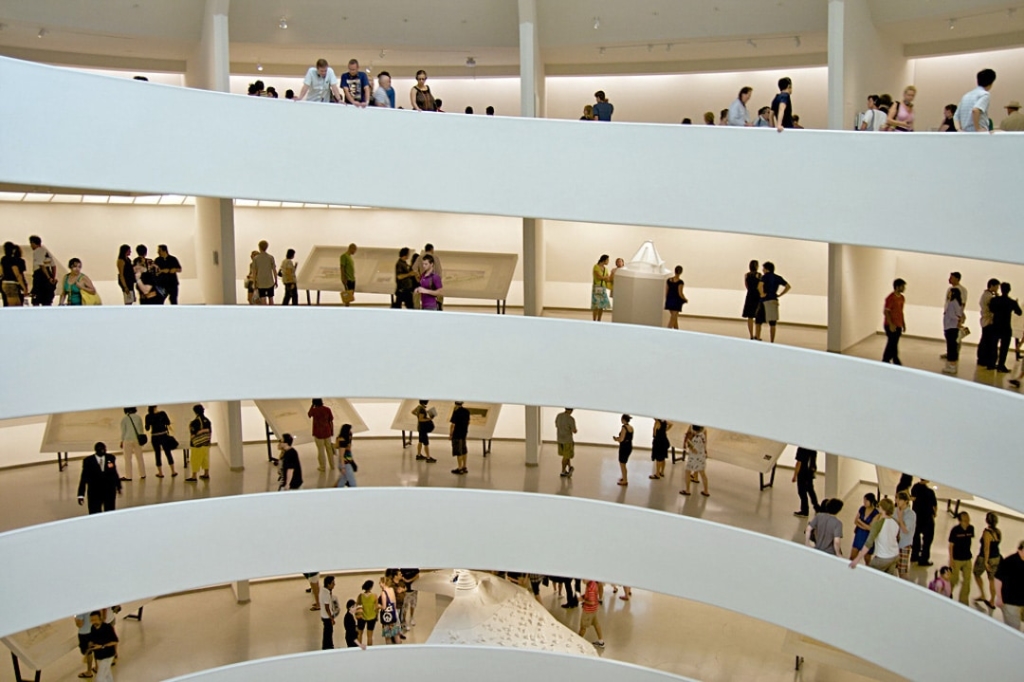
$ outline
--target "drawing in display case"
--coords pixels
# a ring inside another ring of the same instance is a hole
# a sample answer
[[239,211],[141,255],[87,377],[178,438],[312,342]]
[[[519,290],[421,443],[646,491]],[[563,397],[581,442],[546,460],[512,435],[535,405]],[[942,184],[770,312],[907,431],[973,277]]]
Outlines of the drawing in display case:
[[[290,433],[293,437],[293,444],[296,445],[313,442],[312,429],[312,420],[307,416],[313,399],[282,399],[280,400],[258,400],[254,401],[265,420],[271,432],[279,438],[283,433]],[[335,439],[342,425],[348,423],[352,425],[353,433],[362,433],[368,431],[368,427],[349,400],[341,398],[323,398],[324,405],[332,410],[334,418],[334,435]]]
[[[519,256],[513,253],[466,252],[456,251],[435,251],[434,255],[440,265],[444,293],[445,297],[501,301],[506,301]],[[353,258],[356,272],[356,293],[393,294],[395,290],[395,268],[400,248],[360,247]],[[347,246],[319,246],[314,246],[300,267],[297,278],[299,288],[307,290],[307,303],[310,291],[319,291],[342,291],[340,272],[340,256],[347,251]]]
[[[500,404],[465,401],[464,406],[470,413],[468,440],[483,440],[485,457],[490,451],[490,446],[501,409]],[[391,426],[393,430],[402,431],[403,445],[414,443],[417,431],[417,418],[411,413],[419,404],[419,399],[406,399],[401,402]],[[434,419],[435,430],[431,436],[447,441],[450,418],[455,408],[454,401],[430,400],[427,408],[434,408],[438,413]],[[406,433],[410,434],[407,443]]]
[[[754,471],[760,475],[760,490],[773,486],[777,462],[786,448],[786,444],[771,440],[750,435],[713,428],[705,427],[707,434],[707,446],[708,460],[718,461]],[[690,424],[673,422],[668,434],[669,440],[673,449],[672,462],[682,461],[683,443]],[[769,473],[770,477],[766,484],[764,477]]]
[[[120,423],[125,415],[122,407],[99,410],[52,414],[48,417],[39,452],[47,453],[93,452],[95,442],[105,442],[109,453],[120,451]],[[188,424],[195,416],[192,410],[193,403],[172,405],[158,405],[159,410],[166,412],[171,421],[171,433],[186,447],[188,442]],[[144,423],[147,412],[147,406],[139,406],[137,414]],[[152,451],[152,443],[148,442],[143,451]]]

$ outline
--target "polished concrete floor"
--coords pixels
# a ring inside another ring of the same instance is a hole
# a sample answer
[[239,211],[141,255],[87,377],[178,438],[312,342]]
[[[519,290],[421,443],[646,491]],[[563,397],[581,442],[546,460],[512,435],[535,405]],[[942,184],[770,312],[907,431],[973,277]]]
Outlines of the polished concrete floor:
[[[433,465],[415,461],[413,449],[403,448],[397,440],[356,440],[361,486],[422,486],[517,490],[601,499],[698,517],[800,542],[806,522],[792,515],[798,504],[789,471],[780,470],[774,487],[759,492],[756,474],[710,460],[708,470],[712,494],[710,498],[678,496],[683,467],[669,464],[670,476],[660,482],[647,480],[650,464],[643,455],[633,458],[629,488],[617,487],[618,468],[613,448],[578,446],[577,470],[572,480],[559,478],[557,458],[548,451],[538,468],[525,468],[522,442],[495,442],[492,455],[485,459],[479,455],[479,444],[472,444],[468,477],[451,476],[446,456]],[[237,661],[317,648],[320,624],[315,614],[308,613],[301,579],[255,583],[252,604],[237,606],[227,588],[165,597],[147,607],[144,622],[123,625],[122,661],[114,671],[119,679],[155,680]],[[808,660],[801,672],[794,673],[792,656],[780,650],[785,631],[758,621],[689,601],[637,591],[631,603],[606,598],[604,620],[608,647],[602,655],[705,680],[861,680],[859,676]],[[54,463],[0,470],[0,531],[85,514],[74,501],[80,463],[59,474]],[[182,477],[127,482],[122,507],[276,490],[278,470],[267,462],[265,445],[246,445],[244,472],[231,472],[215,450],[212,457],[212,480],[197,485],[185,483]],[[901,342],[905,365],[931,371],[941,370],[939,342],[910,338]],[[781,327],[778,342],[824,350],[824,330],[804,327]],[[746,337],[742,322],[684,318],[684,329]],[[309,487],[323,487],[334,483],[328,474],[317,475],[313,448],[300,447]],[[409,642],[425,641],[435,617],[431,600],[426,598]],[[45,672],[46,680],[76,680],[76,657],[70,654]],[[944,561],[946,536],[954,521],[940,513],[933,553],[938,563]],[[843,548],[848,551],[853,517],[866,485],[848,494],[843,519],[848,533]],[[880,356],[885,338],[873,337],[857,345],[850,354],[871,358]],[[961,378],[1000,384],[1006,376],[974,371],[969,359],[961,369]],[[1024,536],[1024,523],[1007,517],[1001,525],[1008,546]],[[545,604],[571,625],[577,614],[561,610],[549,589],[544,591]],[[339,580],[338,595],[353,595],[362,577],[346,576]],[[930,578],[926,570],[914,567],[911,578],[922,585]],[[0,665],[0,682],[14,678],[10,667]],[[973,523],[980,528],[983,514],[977,512]]]

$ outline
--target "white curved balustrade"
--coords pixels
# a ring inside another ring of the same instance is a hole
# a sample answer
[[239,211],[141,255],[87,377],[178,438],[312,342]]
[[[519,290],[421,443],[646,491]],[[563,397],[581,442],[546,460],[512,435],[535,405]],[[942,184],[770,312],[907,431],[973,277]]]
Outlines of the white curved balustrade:
[[349,649],[298,654],[241,663],[174,678],[169,682],[276,682],[280,680],[325,680],[337,678],[341,670],[348,680],[415,680],[419,682],[520,682],[524,680],[557,680],[564,682],[682,682],[691,679],[616,661],[520,649],[439,645],[404,645],[399,647],[375,646],[365,650]]
[[[19,349],[19,361],[5,368],[5,384],[0,396],[0,419],[117,406],[216,400],[299,398],[322,395],[368,398],[408,397],[574,407],[694,422],[842,455],[927,477],[1018,510],[1024,510],[1024,458],[1016,457],[1019,435],[1004,426],[1019,421],[1023,400],[1019,395],[967,381],[850,357],[710,335],[637,326],[493,315],[305,307],[105,307],[91,308],[7,309],[0,330],[0,346]],[[143,368],[158,381],[119,381],[123,368]],[[973,414],[949,427],[951,414]],[[178,330],[184,333],[153,334],[154,329]],[[59,390],[71,380],[77,390]],[[271,358],[274,371],[263,371]]]
[[[693,518],[605,502],[528,493],[417,488],[358,488],[269,493],[146,506],[25,528],[0,535],[0,572],[8,585],[41,585],[47,589],[10,589],[0,592],[0,636],[100,606],[242,579],[333,569],[368,570],[382,566],[486,566],[545,574],[579,576],[633,586],[721,607],[802,633],[911,679],[965,679],[982,669],[992,679],[1015,679],[1024,653],[1024,636],[980,613],[907,582],[867,568],[849,569],[845,562],[799,544]],[[380,542],[380,510],[403,520],[402,542]],[[97,552],[98,538],[133,538],[130,552]],[[893,627],[886,614],[935,625],[927,628]],[[90,557],[69,569],[67,557]],[[957,656],[935,656],[935,651],[957,651]],[[338,533],[338,519],[344,519],[344,533]],[[601,528],[601,537],[585,530]],[[610,552],[608,538],[616,539]]]
[[[1024,263],[1024,230],[1010,229],[1024,212],[1024,195],[1016,187],[1024,157],[1024,135],[897,135],[818,131],[790,131],[648,124],[585,125],[577,121],[425,115],[409,111],[362,109],[244,97],[98,76],[0,57],[0,182],[89,189],[362,205],[393,208],[689,228],[824,241]],[[311,139],[323,139],[343,129],[346,136],[372,142],[376,154],[397,163],[352,165],[340,155],[308,153]],[[900,159],[901,177],[896,189],[886,173],[869,172],[880,159]],[[957,173],[953,184],[936,180],[939,169],[984,168],[985,173]],[[402,162],[413,148],[421,162]],[[67,107],[68,93],[74,93],[76,107]],[[582,183],[580,169],[590,169]]]

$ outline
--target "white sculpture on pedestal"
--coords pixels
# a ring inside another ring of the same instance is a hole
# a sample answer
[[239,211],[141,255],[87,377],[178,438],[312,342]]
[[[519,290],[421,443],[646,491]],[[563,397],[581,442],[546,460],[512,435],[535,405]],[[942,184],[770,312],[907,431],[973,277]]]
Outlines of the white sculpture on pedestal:
[[670,274],[652,241],[648,240],[640,248],[629,262],[615,272],[614,289],[614,307],[613,322],[662,327],[662,312],[664,308],[665,290],[665,282]]

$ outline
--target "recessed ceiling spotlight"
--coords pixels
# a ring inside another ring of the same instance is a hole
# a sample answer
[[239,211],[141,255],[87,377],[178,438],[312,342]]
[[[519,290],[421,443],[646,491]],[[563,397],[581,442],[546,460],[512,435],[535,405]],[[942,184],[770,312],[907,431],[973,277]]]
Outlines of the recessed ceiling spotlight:
[[40,28],[40,29],[37,35],[37,38],[41,39],[48,34],[48,30],[45,28]]
[[748,38],[747,43],[751,48],[757,48],[757,44],[752,40],[754,39],[749,39]]
[[256,69],[258,72],[262,72],[264,68],[262,64],[259,62],[258,61],[256,65]]
[[288,22],[286,17],[282,17],[279,21],[278,25],[281,30],[284,30],[288,28]]
[[367,74],[371,74],[372,72],[372,66],[367,66],[366,68],[365,66],[365,71]]
[[800,36],[796,36],[795,35],[794,40],[795,47],[800,48],[802,44]]
[[954,18],[950,18],[949,21],[949,30],[955,30],[956,19]]
[[474,57],[471,56],[467,57],[467,58],[465,63],[466,67],[471,68],[476,67],[477,63]]
[[593,24],[593,26],[594,30],[598,30],[600,28],[601,22],[599,17],[594,17]]

